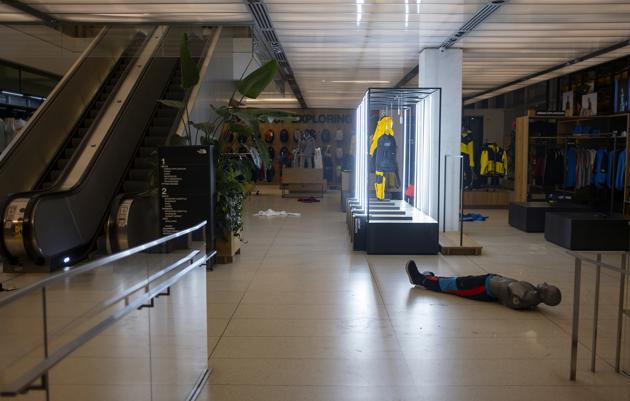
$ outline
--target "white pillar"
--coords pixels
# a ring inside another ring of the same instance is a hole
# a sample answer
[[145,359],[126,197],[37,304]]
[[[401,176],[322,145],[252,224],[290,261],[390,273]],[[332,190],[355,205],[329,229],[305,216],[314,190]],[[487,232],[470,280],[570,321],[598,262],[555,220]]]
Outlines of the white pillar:
[[[445,177],[445,155],[460,155],[462,107],[462,49],[447,49],[443,51],[436,49],[424,49],[419,56],[419,88],[441,88],[441,126],[439,195],[440,199],[440,230],[445,226],[447,231],[454,231],[458,229],[459,225],[460,173],[459,168],[453,168],[460,165],[455,159],[448,164]],[[446,187],[446,197],[443,195]],[[438,191],[438,187],[431,190]]]

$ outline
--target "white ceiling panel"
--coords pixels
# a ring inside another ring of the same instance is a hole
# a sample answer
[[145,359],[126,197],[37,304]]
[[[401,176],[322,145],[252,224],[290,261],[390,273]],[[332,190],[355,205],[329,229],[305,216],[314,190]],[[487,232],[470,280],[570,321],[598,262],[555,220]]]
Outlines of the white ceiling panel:
[[[355,107],[366,87],[393,86],[410,70],[417,65],[419,52],[425,47],[437,47],[478,11],[487,0],[400,0],[394,1],[372,0],[324,0],[314,1],[266,0],[271,19],[308,105],[314,107]],[[453,46],[464,50],[463,80],[465,97],[477,94],[630,38],[630,0],[509,0],[500,9]],[[575,69],[603,62],[611,57],[600,57],[591,62],[580,63]],[[350,82],[346,81],[384,81],[388,83]]]

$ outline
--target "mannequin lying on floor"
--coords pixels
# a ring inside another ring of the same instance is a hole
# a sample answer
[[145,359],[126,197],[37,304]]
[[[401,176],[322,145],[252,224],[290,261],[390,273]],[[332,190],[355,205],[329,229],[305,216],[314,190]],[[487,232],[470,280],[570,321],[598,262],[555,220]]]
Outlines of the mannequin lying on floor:
[[557,306],[561,301],[561,292],[557,287],[545,283],[535,286],[528,282],[520,281],[494,274],[488,274],[476,276],[454,277],[439,277],[430,272],[420,273],[414,261],[410,259],[405,266],[411,284],[422,286],[428,290],[447,293],[475,300],[494,302],[498,302],[510,308],[519,310],[533,308],[542,303],[551,306]]

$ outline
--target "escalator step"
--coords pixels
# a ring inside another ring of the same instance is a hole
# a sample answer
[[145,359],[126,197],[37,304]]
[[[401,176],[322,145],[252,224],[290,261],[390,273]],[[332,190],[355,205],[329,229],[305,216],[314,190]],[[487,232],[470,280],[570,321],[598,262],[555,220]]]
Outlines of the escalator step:
[[57,167],[60,169],[61,169],[65,168],[69,160],[70,159],[64,158],[60,158],[62,159],[58,159],[57,163]]
[[95,119],[93,118],[85,118],[83,121],[83,127],[89,128],[93,123]]
[[72,147],[78,147],[82,141],[82,138],[72,138],[71,143]]
[[154,147],[143,147],[145,146],[141,147],[139,153],[141,157],[146,158],[152,157],[156,157],[156,155],[157,149]]
[[161,137],[167,136],[170,130],[170,126],[154,126],[148,129],[148,136]]
[[51,172],[50,170],[49,177],[52,182],[53,182],[57,180],[61,174],[62,171],[60,170],[52,170]]
[[185,95],[185,91],[183,90],[169,90],[166,95],[165,98],[168,99],[177,100],[181,100],[183,99]]
[[143,182],[148,180],[152,173],[152,169],[131,169],[129,172],[129,177],[131,181],[141,181]]
[[173,123],[173,118],[171,117],[157,117],[157,116],[152,119],[152,125],[155,127],[170,127]]
[[75,151],[75,148],[72,147],[64,149],[64,153],[65,157],[69,158],[67,159],[71,158]]
[[155,158],[147,157],[139,157],[135,159],[133,164],[133,168],[138,169],[142,169],[153,168],[156,164],[156,160]]
[[43,182],[41,186],[42,188],[43,189],[48,189],[53,186],[51,185],[54,183],[50,182],[44,182],[44,184]]
[[79,128],[77,131],[77,136],[82,137],[83,137],[87,134],[88,130],[88,128]]
[[147,190],[151,188],[148,182],[142,181],[138,181],[128,180],[130,181],[125,181],[123,184],[123,190],[126,192],[142,192]]
[[100,110],[96,109],[93,109],[89,111],[88,116],[92,118],[95,118],[98,114]]
[[162,107],[158,109],[156,113],[156,117],[168,117],[172,118],[177,114],[177,110],[172,108],[164,107]]
[[99,110],[101,110],[105,104],[105,102],[103,101],[97,101],[94,103],[94,107]]
[[146,136],[144,139],[144,145],[148,147],[156,147],[164,145],[166,138],[166,136]]

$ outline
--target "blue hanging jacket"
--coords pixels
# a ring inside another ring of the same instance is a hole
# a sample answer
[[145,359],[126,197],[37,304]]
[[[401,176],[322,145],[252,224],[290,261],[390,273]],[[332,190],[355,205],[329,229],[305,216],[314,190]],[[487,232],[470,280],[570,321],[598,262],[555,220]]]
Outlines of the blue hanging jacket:
[[615,182],[615,189],[620,191],[624,189],[625,174],[626,164],[626,149],[623,149],[618,155],[616,175]]
[[564,183],[565,188],[574,188],[576,185],[576,178],[577,158],[577,154],[575,148],[568,148],[566,154],[566,164],[565,185]]
[[602,188],[606,183],[607,177],[608,161],[606,160],[608,157],[608,150],[601,148],[596,152],[592,182],[593,185],[598,188]]

